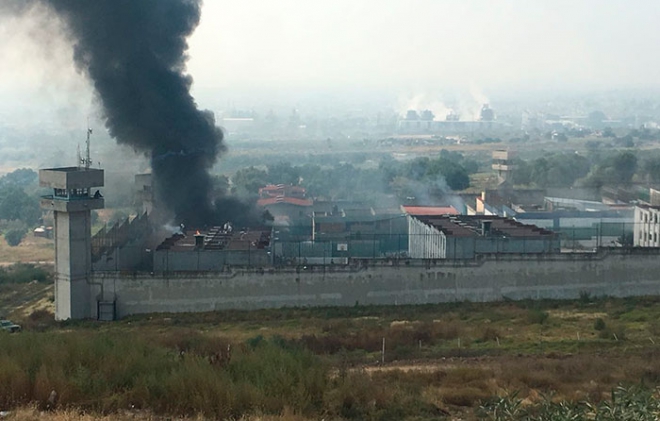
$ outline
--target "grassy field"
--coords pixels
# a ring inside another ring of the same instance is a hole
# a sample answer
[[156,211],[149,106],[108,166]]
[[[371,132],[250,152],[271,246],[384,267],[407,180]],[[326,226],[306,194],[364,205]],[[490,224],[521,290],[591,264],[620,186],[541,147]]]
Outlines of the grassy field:
[[0,234],[0,265],[4,266],[16,263],[25,262],[54,262],[54,243],[52,239],[38,238],[29,233],[18,246],[12,247],[8,245],[4,238]]
[[[57,323],[52,320],[52,307],[30,307],[30,303],[48,303],[52,289],[48,284],[36,283],[43,291],[33,291],[23,308],[12,315],[25,327],[19,335],[0,335],[0,409],[19,408],[28,420],[36,409],[42,409],[51,390],[57,390],[60,410],[51,419],[83,419],[79,412],[151,419],[173,415],[192,419],[297,420],[406,420],[547,419],[548,411],[582,411],[583,418],[551,418],[556,419],[602,419],[586,413],[612,404],[612,391],[623,385],[628,401],[647,407],[656,418],[628,418],[633,419],[658,419],[656,389],[660,384],[660,298],[618,299],[583,297],[576,301],[465,303],[417,306],[290,309],[134,316],[110,324],[90,321]],[[513,414],[502,419],[505,408]]]

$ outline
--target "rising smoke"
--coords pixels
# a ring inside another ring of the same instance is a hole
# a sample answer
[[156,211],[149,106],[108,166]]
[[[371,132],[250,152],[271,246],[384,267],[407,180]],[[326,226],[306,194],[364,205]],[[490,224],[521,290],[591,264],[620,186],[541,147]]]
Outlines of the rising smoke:
[[192,78],[185,73],[188,46],[187,39],[199,23],[201,0],[35,0],[23,3],[23,11],[26,3],[46,7],[62,19],[68,37],[73,44],[73,58],[79,71],[90,79],[104,112],[105,125],[113,138],[150,158],[158,200],[175,216],[176,222],[198,227],[230,220],[238,205],[229,206],[221,199],[214,205],[210,196],[212,183],[209,171],[224,148],[222,131],[216,126],[212,112],[199,110],[190,92]]
[[432,90],[399,97],[397,109],[399,115],[404,116],[408,110],[414,110],[418,111],[429,110],[434,114],[436,120],[444,120],[449,113],[459,117],[464,121],[476,121],[480,119],[482,106],[489,103],[489,99],[474,81],[470,81],[466,88],[454,93],[453,95]]

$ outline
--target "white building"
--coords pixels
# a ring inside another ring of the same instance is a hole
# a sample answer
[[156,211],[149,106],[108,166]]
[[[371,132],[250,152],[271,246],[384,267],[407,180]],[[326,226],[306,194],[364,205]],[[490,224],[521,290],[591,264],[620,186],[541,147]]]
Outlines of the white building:
[[408,221],[409,257],[417,259],[442,259],[446,258],[446,235],[431,224],[426,223],[410,215],[407,216]]
[[636,206],[634,214],[634,246],[639,247],[660,247],[660,207],[652,206]]

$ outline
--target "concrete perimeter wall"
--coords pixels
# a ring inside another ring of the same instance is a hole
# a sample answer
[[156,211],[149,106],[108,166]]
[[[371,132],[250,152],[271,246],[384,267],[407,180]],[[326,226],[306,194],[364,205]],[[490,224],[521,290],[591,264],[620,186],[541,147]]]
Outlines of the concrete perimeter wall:
[[116,317],[140,313],[163,312],[193,312],[226,309],[251,309],[290,306],[351,306],[357,304],[414,304],[447,302],[468,300],[478,302],[511,299],[574,299],[586,292],[594,296],[635,296],[660,294],[660,249],[634,250],[611,249],[592,254],[526,255],[503,255],[486,257],[478,261],[453,262],[412,260],[407,263],[369,262],[370,266],[351,267],[309,266],[307,270],[294,268],[259,271],[235,269],[230,272],[171,273],[163,274],[107,272],[94,274],[90,304],[95,316],[97,301],[116,301]]

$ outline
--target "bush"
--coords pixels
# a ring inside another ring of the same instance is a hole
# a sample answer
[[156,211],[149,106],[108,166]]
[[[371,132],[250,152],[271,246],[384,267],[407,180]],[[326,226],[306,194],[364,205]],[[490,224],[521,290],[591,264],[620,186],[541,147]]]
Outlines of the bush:
[[537,308],[533,309],[530,309],[527,316],[529,323],[534,324],[543,324],[547,321],[549,317],[548,313]]
[[580,291],[579,296],[579,300],[581,305],[589,304],[593,301],[592,298],[591,294],[587,291]]
[[597,331],[603,331],[606,327],[606,325],[605,321],[601,318],[596,318],[594,324],[594,329]]
[[598,333],[599,338],[604,339],[617,340],[619,341],[626,340],[626,334],[624,326],[620,325],[612,327],[606,327]]
[[41,282],[48,282],[52,281],[52,274],[42,267],[29,264],[22,264],[18,263],[5,268],[0,267],[0,284],[5,283],[26,283],[34,281]]
[[443,402],[450,405],[465,407],[471,407],[480,402],[484,401],[492,396],[492,394],[479,388],[471,387],[456,387],[458,388],[447,389],[442,395]]
[[324,403],[323,395],[330,377],[326,366],[316,357],[300,348],[279,346],[271,341],[264,340],[253,349],[246,346],[236,346],[226,364],[216,364],[196,351],[206,349],[216,338],[204,337],[188,345],[189,352],[182,354],[161,344],[164,338],[158,336],[140,337],[116,333],[87,333],[78,331],[74,333],[52,332],[41,333],[25,332],[18,336],[0,335],[0,408],[10,408],[35,402],[45,402],[52,389],[57,392],[60,406],[100,412],[111,412],[132,406],[149,409],[161,414],[176,415],[193,415],[202,414],[211,419],[238,419],[252,413],[281,414],[286,407],[300,414],[316,414],[322,412]]
[[4,236],[6,241],[8,245],[14,247],[19,245],[25,236],[27,232],[23,229],[15,228],[9,230],[5,232]]
[[660,321],[656,320],[654,320],[648,323],[648,330],[651,335],[656,336],[660,336]]
[[501,336],[499,331],[495,328],[490,326],[486,326],[482,331],[480,336],[480,340],[483,342],[493,341],[497,341],[500,337]]
[[57,324],[54,318],[54,314],[47,310],[43,309],[39,309],[34,311],[21,323],[24,330],[44,331],[51,327],[56,326]]
[[506,421],[527,420],[531,421],[552,420],[592,420],[609,421],[630,420],[649,421],[658,419],[657,415],[660,410],[660,400],[653,390],[636,387],[628,388],[619,387],[612,391],[611,400],[592,403],[577,403],[565,401],[556,401],[550,396],[546,396],[541,402],[528,405],[524,405],[522,400],[514,396],[503,398],[480,407],[480,419],[496,421]]

